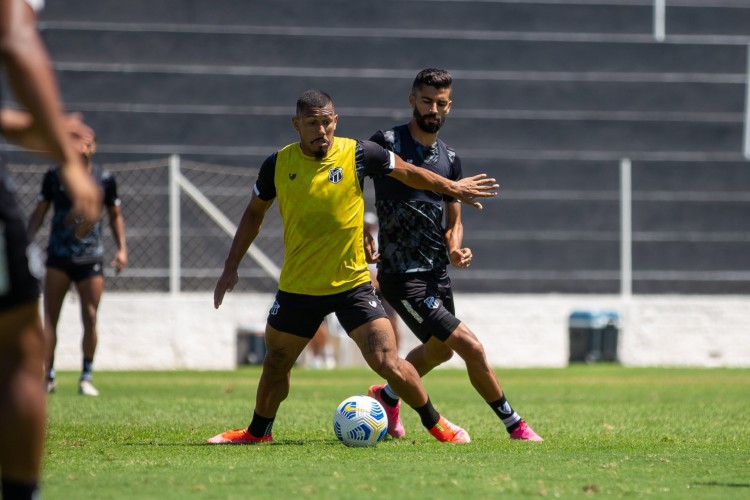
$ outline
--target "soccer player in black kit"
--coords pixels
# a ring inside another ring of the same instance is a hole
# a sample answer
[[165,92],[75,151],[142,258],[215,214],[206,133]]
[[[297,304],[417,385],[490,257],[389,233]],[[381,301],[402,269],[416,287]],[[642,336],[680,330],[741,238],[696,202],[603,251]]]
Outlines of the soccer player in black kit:
[[[463,231],[459,201],[441,193],[414,189],[383,176],[374,178],[377,213],[380,225],[378,254],[374,254],[374,242],[366,238],[365,245],[370,260],[377,260],[379,281],[382,293],[422,343],[411,351],[406,358],[422,377],[457,353],[464,360],[471,383],[504,425],[511,439],[543,441],[511,407],[505,396],[495,373],[488,364],[483,346],[467,325],[456,318],[451,283],[446,269],[449,264],[459,268],[468,268],[472,260],[471,249],[462,247]],[[408,124],[375,133],[371,140],[394,152],[406,161],[453,180],[462,178],[461,160],[454,151],[437,136],[451,108],[452,78],[448,71],[433,68],[421,71],[415,79],[408,99],[414,115]],[[388,384],[371,386],[368,393],[383,404],[389,419],[388,434],[395,438],[404,437],[405,431],[399,416],[400,399]],[[447,226],[443,229],[444,207]]]
[[[97,221],[85,235],[75,235],[77,227],[71,215],[72,203],[62,187],[59,167],[52,167],[44,176],[36,207],[29,218],[28,231],[32,239],[42,225],[50,207],[55,207],[47,250],[47,269],[44,280],[44,325],[48,346],[45,368],[47,376],[47,393],[56,392],[54,357],[57,341],[57,327],[64,300],[71,284],[75,283],[80,301],[81,316],[84,330],[82,346],[83,354],[82,368],[78,386],[79,395],[98,396],[99,392],[93,384],[92,377],[93,362],[98,340],[97,314],[104,287],[104,264],[103,225],[101,220]],[[92,159],[96,149],[96,143],[93,137],[81,144],[80,152],[86,169],[103,192],[103,203],[117,248],[111,263],[118,275],[127,264],[128,257],[125,232],[125,224],[114,175]]]
[[[17,201],[12,180],[0,158],[0,486],[2,499],[8,500],[37,498],[45,429],[45,397],[42,374],[44,351],[44,340],[39,313],[39,291],[36,273],[39,269],[26,232],[24,216]],[[74,139],[94,133],[77,119],[63,115],[58,92],[48,55],[36,27],[36,15],[30,4],[23,0],[0,0],[0,64],[17,99],[28,111],[6,109],[0,110],[0,129],[4,137],[28,149],[44,151],[61,163],[63,181],[84,229],[98,218],[102,195],[86,174],[77,152]]]

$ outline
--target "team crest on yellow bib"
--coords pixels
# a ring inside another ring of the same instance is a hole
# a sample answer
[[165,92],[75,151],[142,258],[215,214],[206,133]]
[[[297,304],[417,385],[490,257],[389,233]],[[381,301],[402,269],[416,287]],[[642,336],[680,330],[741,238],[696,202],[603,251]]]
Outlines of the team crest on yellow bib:
[[342,180],[343,176],[343,171],[342,167],[334,167],[328,171],[328,179],[330,183],[337,184]]

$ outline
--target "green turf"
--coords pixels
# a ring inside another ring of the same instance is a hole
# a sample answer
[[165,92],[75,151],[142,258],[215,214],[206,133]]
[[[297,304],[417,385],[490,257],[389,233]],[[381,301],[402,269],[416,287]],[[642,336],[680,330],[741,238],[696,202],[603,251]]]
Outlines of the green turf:
[[557,369],[503,370],[499,373],[511,404],[547,440],[543,443],[510,442],[493,413],[472,389],[463,370],[437,370],[424,380],[436,408],[471,433],[471,445],[438,444],[421,426],[414,411],[402,411],[408,438],[365,449],[350,449],[338,443],[332,431],[332,410],[348,395],[363,393],[378,378],[364,368],[327,371],[293,370],[291,395],[283,404],[274,426],[274,443],[251,446],[209,446],[204,439],[232,427],[243,427],[250,421],[259,369],[253,367],[231,372],[100,372],[95,375],[100,398],[86,398],[76,395],[76,373],[60,373],[57,393],[49,397],[49,425],[43,485],[44,498],[54,499],[287,498],[486,498],[551,497],[750,498],[750,369],[628,369],[610,364]]

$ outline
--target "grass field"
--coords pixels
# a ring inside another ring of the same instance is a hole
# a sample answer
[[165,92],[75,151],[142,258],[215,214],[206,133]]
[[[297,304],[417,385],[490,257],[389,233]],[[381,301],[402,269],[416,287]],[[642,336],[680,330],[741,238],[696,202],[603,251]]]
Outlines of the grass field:
[[42,495],[47,499],[244,498],[486,498],[553,497],[750,498],[750,369],[628,369],[607,364],[556,369],[504,370],[500,373],[507,395],[517,411],[547,440],[542,443],[510,442],[493,413],[472,389],[464,371],[438,370],[424,380],[436,408],[469,431],[474,441],[467,445],[445,445],[433,440],[419,423],[416,413],[406,408],[402,412],[408,438],[365,449],[350,449],[338,443],[332,431],[332,412],[340,401],[350,395],[363,393],[378,379],[366,369],[343,369],[331,371],[293,370],[291,393],[276,419],[273,443],[251,446],[209,446],[204,439],[229,428],[246,426],[252,412],[259,369],[253,366],[232,372],[97,372],[95,381],[102,394],[99,398],[86,398],[76,395],[76,373],[59,374],[58,393],[49,397],[49,425]]

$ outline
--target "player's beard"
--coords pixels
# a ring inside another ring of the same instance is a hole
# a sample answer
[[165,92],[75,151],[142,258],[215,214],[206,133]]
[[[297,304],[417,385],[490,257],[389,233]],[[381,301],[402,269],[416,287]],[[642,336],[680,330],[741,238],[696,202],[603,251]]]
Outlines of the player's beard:
[[[313,154],[314,158],[318,161],[321,161],[327,154],[331,146],[330,142],[324,146],[319,146],[318,149],[314,149]],[[317,141],[314,141],[312,145],[315,148]]]
[[[444,123],[444,119],[441,119],[438,114],[427,114],[423,115],[419,113],[418,109],[415,107],[413,111],[413,116],[418,127],[424,132],[433,134],[438,132]],[[430,117],[435,118],[435,122],[430,124],[426,123],[425,117]]]

